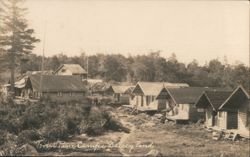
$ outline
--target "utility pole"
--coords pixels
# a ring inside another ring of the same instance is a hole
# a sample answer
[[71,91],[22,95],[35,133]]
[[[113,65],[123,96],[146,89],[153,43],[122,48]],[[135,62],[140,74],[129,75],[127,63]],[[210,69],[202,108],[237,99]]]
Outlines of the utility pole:
[[47,27],[47,23],[45,20],[45,27],[43,41],[43,53],[42,60],[41,71],[40,80],[39,87],[40,97],[42,93],[41,87],[42,88],[43,73],[44,69],[44,63],[45,51],[45,47],[46,35]]

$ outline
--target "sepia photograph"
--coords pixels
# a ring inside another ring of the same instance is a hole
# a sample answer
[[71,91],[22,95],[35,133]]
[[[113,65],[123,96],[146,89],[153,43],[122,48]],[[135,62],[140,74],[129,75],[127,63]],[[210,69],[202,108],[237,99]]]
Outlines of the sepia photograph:
[[0,156],[122,156],[169,157],[250,157],[250,0],[0,0]]

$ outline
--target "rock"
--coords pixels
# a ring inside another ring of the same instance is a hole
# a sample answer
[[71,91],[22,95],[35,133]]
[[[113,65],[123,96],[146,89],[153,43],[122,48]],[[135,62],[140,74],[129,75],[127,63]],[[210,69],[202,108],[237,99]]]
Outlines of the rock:
[[161,114],[155,114],[154,117],[158,118],[156,119],[160,119],[164,116]]
[[212,135],[214,137],[211,137],[215,140],[219,140],[221,137],[222,136],[220,132],[213,132]]
[[162,157],[163,156],[158,150],[154,149],[151,150],[144,156],[149,157]]
[[106,149],[106,152],[111,152],[111,149]]

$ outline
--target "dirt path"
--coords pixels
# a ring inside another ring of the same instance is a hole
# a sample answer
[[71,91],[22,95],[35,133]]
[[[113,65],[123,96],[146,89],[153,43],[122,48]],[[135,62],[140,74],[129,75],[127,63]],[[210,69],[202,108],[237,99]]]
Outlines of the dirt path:
[[120,120],[120,121],[123,125],[124,126],[128,127],[130,130],[130,132],[129,133],[125,133],[121,138],[118,144],[120,153],[124,156],[131,156],[131,154],[127,154],[123,147],[128,138],[135,132],[136,128],[137,127],[133,124],[125,120],[127,118],[129,118],[129,115],[121,114],[120,116],[119,114]]

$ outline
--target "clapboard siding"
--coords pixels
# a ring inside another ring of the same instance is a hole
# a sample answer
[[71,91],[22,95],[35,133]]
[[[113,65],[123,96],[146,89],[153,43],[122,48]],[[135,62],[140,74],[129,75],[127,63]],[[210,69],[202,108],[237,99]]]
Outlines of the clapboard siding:
[[250,126],[250,113],[249,111],[250,101],[247,102],[240,106],[242,107],[239,108],[238,115],[238,129],[244,131],[249,131],[250,129],[249,130]]

